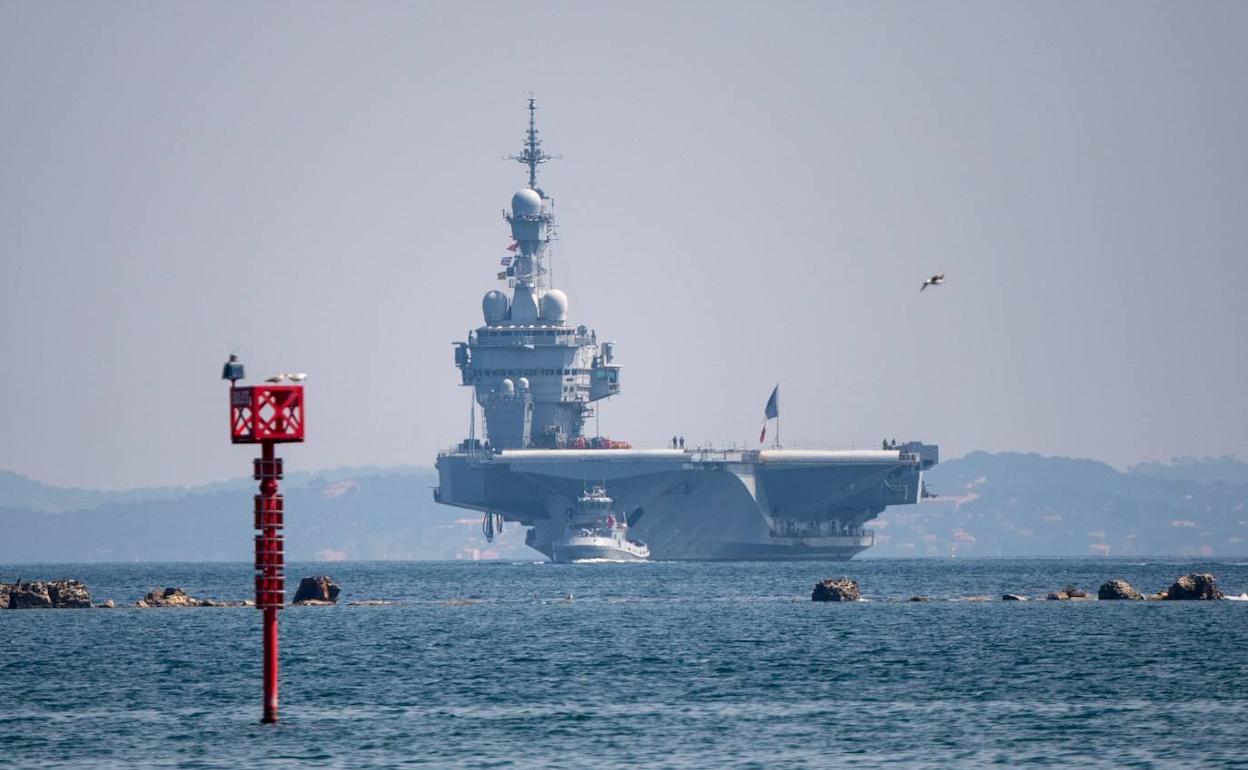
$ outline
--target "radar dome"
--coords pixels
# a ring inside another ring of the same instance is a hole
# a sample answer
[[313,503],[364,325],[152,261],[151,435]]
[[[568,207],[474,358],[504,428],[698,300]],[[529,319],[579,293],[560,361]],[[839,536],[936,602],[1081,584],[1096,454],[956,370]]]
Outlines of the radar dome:
[[509,301],[505,294],[496,290],[491,290],[484,295],[482,302],[482,307],[484,318],[487,323],[496,323],[505,320],[509,307]]
[[521,376],[516,382],[516,386],[519,392],[527,392],[530,384],[528,378]]
[[556,289],[550,289],[543,294],[540,301],[540,318],[544,321],[561,323],[567,320],[568,297],[563,291]]
[[531,217],[540,215],[542,200],[541,195],[529,187],[514,194],[511,203],[513,217]]
[[509,378],[504,378],[501,382],[500,391],[505,394],[514,394],[515,388],[513,381]]

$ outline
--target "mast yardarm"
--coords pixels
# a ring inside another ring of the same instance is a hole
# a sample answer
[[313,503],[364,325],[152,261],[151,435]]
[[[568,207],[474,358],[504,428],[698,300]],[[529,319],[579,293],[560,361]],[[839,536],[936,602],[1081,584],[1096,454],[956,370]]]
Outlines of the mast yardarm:
[[520,154],[507,157],[528,166],[529,172],[529,187],[537,190],[536,182],[537,166],[553,159],[557,159],[561,156],[552,156],[544,152],[541,148],[541,141],[538,137],[539,133],[535,127],[535,119],[536,105],[534,96],[528,98],[528,107],[530,115],[529,127],[526,133],[525,146]]

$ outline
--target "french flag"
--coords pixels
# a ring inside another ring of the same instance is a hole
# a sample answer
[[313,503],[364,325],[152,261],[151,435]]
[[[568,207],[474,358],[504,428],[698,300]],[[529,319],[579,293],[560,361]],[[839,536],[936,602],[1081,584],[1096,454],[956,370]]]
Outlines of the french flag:
[[763,443],[765,440],[767,421],[771,419],[777,419],[779,415],[779,387],[777,383],[765,407],[765,419],[760,433],[759,444]]

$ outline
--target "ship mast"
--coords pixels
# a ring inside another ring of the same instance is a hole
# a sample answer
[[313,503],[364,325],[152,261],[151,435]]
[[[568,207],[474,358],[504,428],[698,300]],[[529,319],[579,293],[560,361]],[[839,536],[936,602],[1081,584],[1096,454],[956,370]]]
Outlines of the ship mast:
[[550,156],[541,149],[541,144],[535,124],[536,100],[531,95],[528,100],[528,109],[530,114],[529,127],[526,133],[525,145],[520,155],[508,156],[509,160],[514,160],[528,167],[529,171],[529,187],[542,194],[542,190],[536,186],[537,166],[560,156]]
[[529,314],[522,309],[530,306],[535,312],[544,286],[543,275],[547,272],[543,265],[544,253],[553,233],[552,202],[536,184],[538,166],[558,157],[550,155],[543,150],[535,122],[536,100],[531,95],[528,100],[529,122],[521,154],[505,156],[528,167],[528,187],[513,196],[511,213],[505,212],[505,217],[510,224],[515,242],[513,249],[518,251],[506,274],[516,291],[512,306],[523,308],[518,312],[513,312],[512,318],[518,320]]

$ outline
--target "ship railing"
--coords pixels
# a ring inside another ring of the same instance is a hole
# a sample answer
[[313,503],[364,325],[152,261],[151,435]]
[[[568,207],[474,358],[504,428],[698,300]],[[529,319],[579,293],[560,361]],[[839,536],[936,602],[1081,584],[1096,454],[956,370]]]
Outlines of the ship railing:
[[748,450],[732,449],[695,448],[687,451],[689,461],[703,463],[731,463],[742,462]]
[[819,537],[841,537],[851,539],[868,540],[873,544],[875,535],[874,530],[857,527],[845,527],[834,521],[825,521],[821,522],[786,520],[774,520],[769,528],[769,536],[774,537],[808,538]]
[[571,344],[577,346],[586,346],[591,344],[595,341],[592,337],[578,335],[574,333],[556,334],[515,334],[479,336],[471,342],[476,347],[513,347],[521,345],[546,346]]

